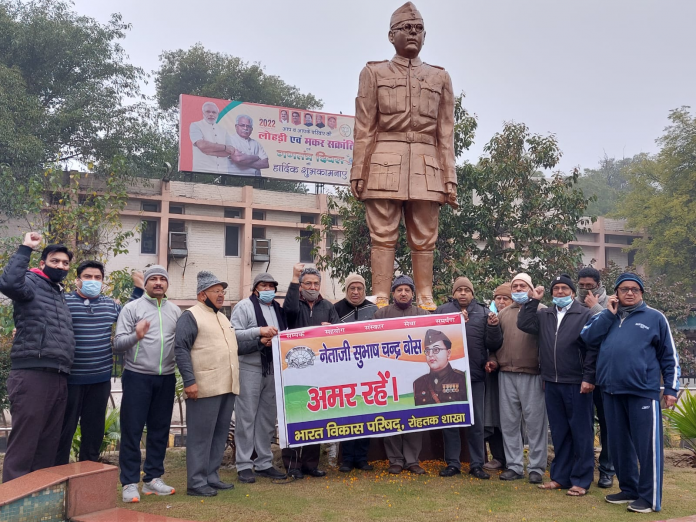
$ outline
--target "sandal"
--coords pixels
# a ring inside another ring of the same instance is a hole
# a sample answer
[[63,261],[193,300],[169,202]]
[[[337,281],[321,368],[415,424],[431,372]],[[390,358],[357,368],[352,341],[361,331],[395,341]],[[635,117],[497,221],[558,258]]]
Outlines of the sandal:
[[584,496],[587,494],[587,490],[578,486],[574,486],[568,490],[566,494],[569,496],[573,496],[577,497]]
[[545,483],[538,486],[539,489],[548,490],[552,490],[565,489],[562,485],[554,481],[550,481],[550,482]]

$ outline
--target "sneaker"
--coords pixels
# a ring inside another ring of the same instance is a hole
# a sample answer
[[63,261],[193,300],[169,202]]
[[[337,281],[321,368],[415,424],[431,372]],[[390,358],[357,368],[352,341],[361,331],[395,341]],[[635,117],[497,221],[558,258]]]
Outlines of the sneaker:
[[246,469],[238,471],[238,480],[243,483],[255,483],[255,477],[254,472],[250,469]]
[[122,491],[122,501],[125,503],[138,503],[140,500],[140,496],[137,482],[132,484],[128,484],[123,486]]
[[629,503],[638,499],[630,496],[622,491],[618,493],[612,494],[605,496],[606,502],[614,504],[620,504]]
[[161,478],[155,478],[149,482],[145,482],[143,486],[142,491],[145,495],[150,495],[154,494],[160,496],[165,496],[172,495],[176,492],[174,488],[165,484]]
[[650,513],[653,511],[652,506],[649,502],[646,501],[641,498],[635,500],[628,505],[627,510],[629,511],[643,513]]
[[272,467],[261,470],[258,469],[254,472],[257,476],[280,480],[288,478],[286,474]]

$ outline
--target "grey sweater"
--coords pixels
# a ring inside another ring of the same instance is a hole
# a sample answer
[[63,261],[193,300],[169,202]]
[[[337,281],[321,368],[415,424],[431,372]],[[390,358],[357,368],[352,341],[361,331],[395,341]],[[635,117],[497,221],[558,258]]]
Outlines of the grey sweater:
[[[164,375],[173,374],[175,370],[175,352],[174,352],[176,324],[181,314],[180,308],[166,299],[162,299],[161,305],[154,299],[145,294],[140,298],[125,304],[118,318],[113,349],[114,353],[125,353],[125,369],[140,373],[154,375]],[[135,330],[136,324],[146,318],[150,323],[149,329],[143,339],[138,341]]]

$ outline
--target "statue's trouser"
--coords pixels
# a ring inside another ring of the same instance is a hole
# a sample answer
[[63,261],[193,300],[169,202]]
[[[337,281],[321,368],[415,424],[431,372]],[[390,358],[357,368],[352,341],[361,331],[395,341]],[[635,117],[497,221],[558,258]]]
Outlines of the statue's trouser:
[[419,298],[432,298],[432,285],[433,253],[438,235],[438,222],[440,203],[433,201],[405,201],[382,199],[369,199],[364,201],[366,210],[366,219],[371,236],[372,246],[371,264],[372,272],[372,289],[375,296],[388,299],[394,272],[394,251],[398,236],[398,230],[402,215],[405,221],[407,236],[407,241],[412,252],[413,276]]

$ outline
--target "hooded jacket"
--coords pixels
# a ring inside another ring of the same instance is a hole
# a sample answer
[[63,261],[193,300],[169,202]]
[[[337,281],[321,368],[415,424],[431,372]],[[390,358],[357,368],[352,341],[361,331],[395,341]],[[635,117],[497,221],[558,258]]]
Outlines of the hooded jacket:
[[538,335],[539,356],[541,377],[545,381],[567,384],[595,383],[595,373],[597,353],[596,347],[588,347],[579,335],[592,314],[589,309],[573,301],[558,326],[558,312],[556,306],[539,309],[540,300],[531,299],[522,306],[517,319],[517,326],[521,330],[532,335]]
[[51,368],[66,374],[70,373],[75,351],[75,344],[70,311],[67,305],[62,286],[49,280],[40,270],[27,271],[32,251],[30,247],[22,245],[10,259],[0,277],[0,291],[13,301],[13,319],[17,330],[11,350],[12,369]]
[[581,336],[587,344],[600,347],[597,363],[597,384],[601,386],[603,393],[616,394],[631,394],[659,401],[660,396],[661,376],[664,382],[664,391],[666,395],[676,396],[679,389],[680,368],[676,349],[667,319],[662,313],[648,306],[643,302],[639,307],[623,319],[607,309],[591,318],[582,331]]
[[311,308],[306,300],[300,297],[299,283],[290,283],[283,305],[287,320],[289,329],[301,328],[311,326],[319,326],[323,322],[327,322],[335,325],[341,321],[332,303],[326,300],[320,295],[319,295]]
[[[159,304],[157,299],[151,298],[146,293],[139,299],[129,302],[124,306],[118,319],[114,341],[113,353],[125,353],[125,359],[124,369],[144,374],[157,375],[166,375],[173,374],[175,369],[175,342],[176,324],[181,314],[180,307],[168,301],[165,296]],[[148,320],[150,324],[149,330],[142,340],[138,341],[135,330],[137,323],[144,319]]]
[[[608,302],[608,296],[605,289],[604,285],[600,285],[596,291],[596,296],[598,299],[598,303],[589,309],[593,316],[598,313],[607,308]],[[585,306],[585,297],[578,294],[578,296],[574,299],[583,306]]]
[[[465,324],[467,347],[469,357],[470,377],[472,382],[483,382],[486,376],[485,365],[488,359],[488,351],[494,352],[499,349],[503,341],[502,331],[500,325],[492,326],[488,325],[488,317],[489,309],[475,300],[467,306],[468,320]],[[460,313],[461,309],[458,303],[453,300],[436,308],[435,314]]]

